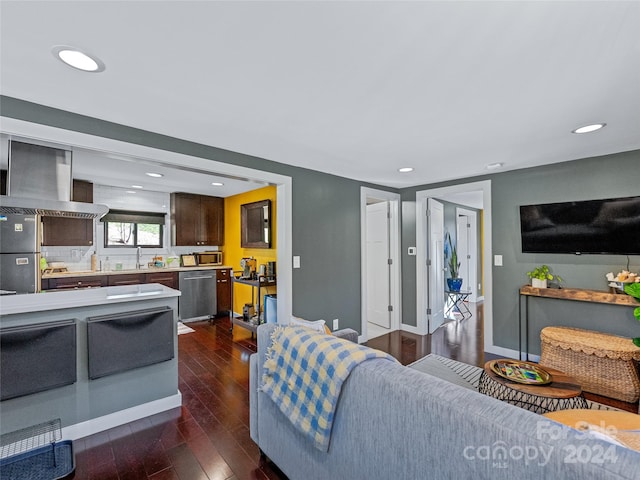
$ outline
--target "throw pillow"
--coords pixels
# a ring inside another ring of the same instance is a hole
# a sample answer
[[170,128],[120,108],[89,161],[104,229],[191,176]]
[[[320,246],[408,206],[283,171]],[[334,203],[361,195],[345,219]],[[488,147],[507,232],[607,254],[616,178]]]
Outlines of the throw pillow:
[[311,321],[307,320],[297,317],[292,316],[289,325],[297,325],[306,327],[322,333],[332,334],[330,330],[326,325],[325,320],[321,320]]

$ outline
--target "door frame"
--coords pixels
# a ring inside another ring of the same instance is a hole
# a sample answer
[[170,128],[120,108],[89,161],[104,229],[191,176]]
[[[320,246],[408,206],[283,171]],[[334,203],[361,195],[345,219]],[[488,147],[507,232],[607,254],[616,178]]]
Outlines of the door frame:
[[74,147],[80,147],[129,156],[152,163],[160,163],[177,168],[190,167],[218,174],[238,177],[270,183],[276,186],[277,263],[278,267],[278,293],[277,312],[278,318],[290,318],[292,312],[292,178],[288,176],[175,152],[158,148],[135,144],[99,136],[6,117],[2,117],[2,133],[52,142],[56,144],[64,144]]
[[390,220],[389,218],[390,238],[389,249],[392,262],[390,278],[391,286],[390,300],[393,307],[390,320],[390,331],[398,330],[400,326],[401,312],[402,305],[400,296],[401,292],[401,284],[400,227],[400,206],[401,198],[400,194],[361,186],[361,197],[360,201],[361,207],[361,291],[361,334],[358,339],[359,343],[366,342],[368,338],[367,327],[367,311],[366,307],[368,298],[366,280],[367,276],[366,259],[366,243],[367,199],[371,198],[389,202]]
[[[476,211],[466,208],[456,207],[456,243],[458,250],[458,258],[462,257],[459,255],[460,245],[460,218],[463,216],[473,218],[473,225],[476,229],[469,229],[469,236],[472,241],[468,243],[473,246],[471,249],[475,255],[475,262],[468,262],[468,258],[464,260],[469,264],[469,271],[473,273],[467,280],[468,288],[464,289],[471,291],[468,301],[474,303],[478,301],[478,281],[477,263],[478,247],[477,224],[478,215]],[[470,254],[468,250],[466,254]]]
[[[426,268],[424,272],[425,286],[424,295],[419,296],[426,300],[426,308],[422,310],[426,322],[427,332],[431,334],[447,321],[445,317],[445,280],[444,231],[444,204],[438,199],[430,197],[426,199],[427,208],[426,212],[426,242],[421,246],[429,246],[423,250],[425,257],[423,264]],[[434,210],[440,210],[440,215],[438,221],[434,220]],[[427,249],[434,247],[434,234],[437,247],[431,251]]]
[[[480,181],[424,190],[416,192],[416,245],[425,245],[427,240],[426,235],[426,218],[427,198],[432,197],[436,198],[456,193],[462,193],[479,190],[483,192],[483,258],[482,263],[484,295],[484,351],[500,354],[505,351],[493,344],[493,313],[492,268],[491,264],[492,254],[492,215],[491,180]],[[425,316],[421,313],[426,311],[426,303],[419,293],[425,290],[426,254],[423,248],[418,248],[416,263],[416,294],[417,298],[416,305],[417,322],[416,329],[418,334],[423,335],[427,334]],[[425,268],[419,268],[422,264]]]

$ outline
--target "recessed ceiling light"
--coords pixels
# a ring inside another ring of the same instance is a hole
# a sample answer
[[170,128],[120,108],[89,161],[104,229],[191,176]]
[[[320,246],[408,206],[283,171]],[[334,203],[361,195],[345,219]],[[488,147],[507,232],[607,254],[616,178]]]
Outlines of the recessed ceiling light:
[[140,189],[141,189],[144,187],[140,185],[131,185],[131,188]]
[[415,169],[411,167],[403,167],[398,169],[398,172],[402,173],[406,173],[411,172]]
[[106,67],[101,60],[86,53],[74,47],[66,46],[55,46],[52,50],[54,56],[69,66],[87,72],[95,73],[104,71]]
[[592,124],[583,126],[575,129],[571,132],[577,134],[590,133],[596,131],[603,128],[607,124],[605,123],[595,123],[597,124]]
[[505,164],[501,162],[497,162],[495,163],[488,164],[484,167],[488,170],[494,170],[500,168]]
[[164,176],[163,174],[151,172],[147,172],[146,175],[155,178],[160,178]]
[[137,192],[133,190],[129,190],[127,191],[126,192],[126,193],[131,194],[136,194]]
[[218,182],[212,182],[211,185],[214,186],[224,186],[224,183]]

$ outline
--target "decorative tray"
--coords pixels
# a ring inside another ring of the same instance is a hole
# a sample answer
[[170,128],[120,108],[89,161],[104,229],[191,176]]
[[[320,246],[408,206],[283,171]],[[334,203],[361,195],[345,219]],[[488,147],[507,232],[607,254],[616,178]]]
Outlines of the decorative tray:
[[552,382],[552,375],[539,366],[527,362],[506,360],[495,360],[489,363],[491,370],[498,375],[504,378],[518,383],[536,385],[544,385]]

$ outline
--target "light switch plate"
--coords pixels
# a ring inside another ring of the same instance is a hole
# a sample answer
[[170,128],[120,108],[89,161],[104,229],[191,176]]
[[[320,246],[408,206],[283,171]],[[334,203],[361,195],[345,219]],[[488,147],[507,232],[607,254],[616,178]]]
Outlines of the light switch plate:
[[501,255],[494,255],[494,265],[497,266],[503,266],[503,256]]
[[293,268],[301,268],[300,257],[301,256],[293,256]]
[[408,247],[408,255],[411,256],[416,256],[417,252],[417,251],[416,247]]

